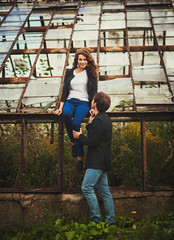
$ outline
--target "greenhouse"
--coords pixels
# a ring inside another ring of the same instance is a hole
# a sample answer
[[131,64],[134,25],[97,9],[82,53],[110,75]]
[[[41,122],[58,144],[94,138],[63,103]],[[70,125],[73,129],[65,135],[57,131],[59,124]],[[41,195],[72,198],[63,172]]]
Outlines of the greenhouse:
[[5,125],[18,124],[21,128],[21,137],[20,188],[25,190],[25,174],[27,163],[27,132],[29,123],[46,123],[50,124],[51,141],[54,142],[55,124],[58,124],[58,171],[57,175],[59,192],[63,191],[63,162],[64,156],[63,140],[64,136],[62,118],[53,114],[59,105],[63,87],[66,69],[72,67],[75,52],[81,48],[88,48],[99,67],[98,80],[98,90],[107,93],[111,98],[111,104],[108,113],[113,122],[140,122],[141,128],[142,186],[143,190],[147,190],[147,171],[145,126],[146,121],[165,121],[170,122],[174,121],[174,0],[144,0],[82,1],[71,1],[13,0],[15,1],[1,0],[0,5],[0,124]]

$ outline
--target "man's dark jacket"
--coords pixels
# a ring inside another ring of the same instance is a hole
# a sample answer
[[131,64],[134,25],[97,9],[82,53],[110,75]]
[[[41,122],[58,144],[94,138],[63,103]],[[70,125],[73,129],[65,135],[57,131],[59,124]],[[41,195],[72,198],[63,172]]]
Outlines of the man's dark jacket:
[[109,170],[110,170],[111,164],[111,150],[112,130],[112,123],[110,119],[106,113],[100,112],[99,112],[91,123],[86,126],[88,132],[87,137],[85,135],[81,134],[79,137],[80,142],[84,145],[87,145],[88,147],[87,157],[86,162],[86,168],[99,169],[104,170],[102,171]]
[[[88,78],[87,88],[89,99],[90,104],[94,96],[97,91],[97,78],[90,73],[88,69],[86,69]],[[70,87],[70,83],[71,81],[75,76],[73,75],[74,69],[67,69],[66,71],[64,84],[61,100],[63,102],[65,102],[69,94]]]

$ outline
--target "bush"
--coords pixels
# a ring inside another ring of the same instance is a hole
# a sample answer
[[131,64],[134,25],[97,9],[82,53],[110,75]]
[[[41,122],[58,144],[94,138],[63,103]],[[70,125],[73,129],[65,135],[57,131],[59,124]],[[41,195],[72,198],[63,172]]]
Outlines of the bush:
[[86,219],[73,220],[73,218],[58,217],[55,221],[54,217],[50,217],[45,216],[43,220],[32,224],[28,226],[11,226],[1,229],[0,235],[0,239],[7,240],[49,240],[89,240],[87,239],[95,240],[99,239],[100,240],[145,240],[149,239],[158,240],[174,240],[174,212],[167,212],[164,214],[159,216],[153,217],[149,217],[146,219],[137,220],[134,213],[134,217],[131,212],[127,217],[116,215],[116,225],[111,225],[107,222],[102,222],[99,224],[87,223]]
[[[55,123],[55,132],[54,143],[50,142],[51,124],[28,124],[27,150],[28,154],[28,160],[25,172],[25,178],[24,187],[34,188],[43,187],[41,188],[53,187],[57,187],[57,180],[58,174],[57,170],[58,166],[58,125]],[[109,175],[109,181],[112,186],[140,186],[142,183],[142,167],[141,146],[140,123],[113,123],[112,156],[112,169]],[[173,154],[174,144],[174,124],[169,122],[150,122],[146,124],[147,161],[148,184],[155,185],[174,185],[174,158]],[[20,187],[20,154],[20,144],[21,140],[20,138],[21,132],[20,125],[3,124],[0,129],[1,133],[0,138],[0,162],[1,166],[0,171],[0,187]],[[66,131],[65,129],[64,136],[64,183],[65,189],[69,189],[81,186],[84,171],[80,174],[75,171],[76,160],[71,157],[71,145]],[[83,130],[86,135],[85,123],[83,124]],[[84,146],[85,154],[86,155],[87,148]]]

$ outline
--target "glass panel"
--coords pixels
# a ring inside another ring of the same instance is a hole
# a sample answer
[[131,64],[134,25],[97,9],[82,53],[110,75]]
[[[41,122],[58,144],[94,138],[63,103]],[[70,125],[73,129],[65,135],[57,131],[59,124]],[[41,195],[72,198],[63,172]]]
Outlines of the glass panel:
[[0,66],[2,64],[6,56],[5,54],[0,54]]
[[110,107],[107,112],[115,111],[116,110],[117,112],[117,108],[116,106],[120,105],[120,103],[124,101],[125,102],[130,103],[132,105],[131,103],[133,103],[133,95],[129,94],[128,96],[127,94],[123,95],[122,94],[120,95],[110,95],[111,100],[111,104]]
[[6,52],[7,53],[10,49],[12,43],[10,42],[0,42],[0,53],[5,53]]
[[166,31],[166,45],[174,45],[174,31]]
[[0,85],[0,101],[17,100],[19,100],[22,92],[22,90],[24,86],[24,85],[17,86],[14,84],[10,84],[10,86],[8,85]]
[[7,31],[8,27],[14,26],[13,27],[13,31],[14,29],[14,27],[21,27],[23,24],[24,23],[19,21],[17,22],[4,22],[1,26],[6,28]]
[[75,27],[74,30],[98,30],[99,26],[99,20],[98,22],[99,16],[99,15],[87,15],[83,16],[79,16],[78,18],[78,21],[76,25],[75,23]]
[[98,84],[98,91],[102,91],[106,93],[107,94],[111,95],[124,94],[132,94],[133,92],[132,86],[132,82],[131,78],[116,78],[118,79],[114,79],[105,81],[99,81]]
[[125,21],[121,20],[120,21],[118,20],[116,21],[102,21],[101,26],[101,30],[105,30],[106,28],[106,30],[111,29],[125,29]]
[[154,25],[155,31],[162,31],[167,30],[165,31],[170,30],[174,30],[174,24],[165,24],[159,25],[161,24],[157,25]]
[[23,104],[28,105],[38,104],[42,104],[42,106],[46,106],[48,103],[56,101],[59,91],[61,80],[61,78],[32,78],[29,83],[23,100]]
[[158,9],[154,10],[152,8],[151,12],[153,17],[160,17],[158,16],[162,17],[165,17],[174,16],[174,14],[172,10],[170,9],[165,9],[163,8],[161,12],[160,8],[158,11]]
[[104,21],[109,20],[113,21],[114,20],[121,20],[119,19],[125,20],[125,14],[123,13],[106,13],[102,14],[101,20]]
[[13,27],[15,26],[11,27],[13,26],[9,27],[4,27],[2,23],[2,26],[0,28],[0,32],[2,32],[3,33],[4,31],[6,36],[8,30],[9,31],[19,31],[20,29],[20,27],[15,27],[17,26]]
[[116,52],[118,53],[100,53],[100,66],[106,66],[110,65],[123,66],[129,65],[129,62],[128,53],[120,53]]
[[80,8],[78,13],[81,14],[97,14],[98,13],[99,15],[100,11],[100,6],[98,3],[99,6],[88,6],[82,7],[84,6],[80,7]]
[[173,17],[169,17],[157,18],[153,18],[153,23],[156,24],[165,24],[172,23],[173,25],[174,21],[174,15]]
[[85,24],[89,25],[93,25],[98,24],[99,18],[99,13],[98,15],[92,14],[94,15],[82,15],[82,16],[80,15],[78,16],[76,25],[87,25]]
[[18,33],[18,31],[8,31],[10,32],[6,31],[8,32],[2,31],[0,31],[0,41],[3,41],[5,39],[7,41],[14,41]]
[[[97,30],[98,31],[99,26],[98,22],[97,24],[91,25],[81,25],[83,24],[79,25],[81,24],[76,24],[74,30],[75,31],[82,31],[93,30]],[[84,33],[82,32],[81,32],[82,34]]]
[[[37,62],[36,69],[38,78],[40,76],[50,76],[52,72],[53,77],[54,76],[61,76],[63,72],[63,68],[65,63],[66,55],[65,53],[61,53],[59,54],[50,54],[46,55],[44,54],[40,54],[39,59]],[[52,68],[51,71],[46,69],[49,69],[50,67]],[[48,59],[47,57],[48,55]],[[48,64],[49,62],[49,66]]]
[[11,6],[1,6],[0,4],[0,12],[6,12],[10,10],[11,8]]
[[[23,49],[27,48],[30,49],[39,49],[42,39],[43,35],[42,33],[23,33],[23,34],[19,36],[18,40],[16,42],[14,49],[18,49],[16,48]],[[17,45],[18,43],[18,47]]]
[[103,3],[102,10],[113,9],[124,9],[124,5],[119,2],[114,1],[116,2],[112,1],[103,1]]
[[48,39],[57,39],[55,40],[60,39],[69,39],[70,35],[72,30],[70,29],[50,29],[50,31],[49,29],[46,37],[46,41]]
[[[34,27],[47,26],[49,24],[51,17],[51,11],[49,14],[49,12],[47,13],[32,13],[29,18],[29,25],[30,27]],[[28,27],[28,22],[26,24]]]
[[94,40],[96,39],[97,41],[98,37],[98,31],[74,31],[73,38],[73,40]]
[[66,14],[62,15],[60,14],[56,14],[58,15],[54,15],[52,22],[52,24],[53,26],[66,25],[64,26],[68,25],[72,25],[74,22],[75,15],[73,14]]
[[[171,82],[170,81],[170,86],[171,86],[173,93],[174,91],[174,82]],[[173,80],[174,81],[174,77]]]
[[115,31],[111,30],[113,31],[101,31],[101,36],[100,34],[101,42],[101,47],[108,46],[123,46],[124,44],[124,32],[122,31]]
[[42,83],[29,83],[25,93],[24,97],[41,97],[54,96],[54,97],[58,96],[60,84],[60,82],[56,84],[47,82],[46,84]]
[[158,52],[145,52],[144,57],[144,65],[160,65],[160,58]]
[[164,71],[162,67],[157,65],[156,66],[152,65],[150,66],[135,67],[132,69],[133,77],[134,81],[144,81],[161,82],[166,82],[166,79]]
[[31,11],[31,7],[29,8],[22,8],[14,7],[12,11],[11,11],[9,15],[28,15]]
[[128,67],[129,63],[128,54],[126,53],[121,53],[115,52],[117,53],[100,53],[100,56],[99,67],[101,75],[119,75],[128,74]]
[[149,12],[144,11],[140,11],[136,10],[138,11],[127,11],[127,17],[128,21],[134,19],[141,19],[145,20],[146,18],[146,20],[150,19]]
[[138,20],[128,20],[127,25],[128,27],[133,28],[151,28],[151,25],[150,20],[143,20],[145,21],[141,20],[137,21]]
[[144,86],[144,88],[140,88],[140,87],[135,85],[135,89],[134,91],[137,105],[138,104],[172,104],[171,97],[169,94],[168,87],[167,85],[163,85],[159,88],[157,88],[149,86]]
[[164,60],[168,75],[174,75],[174,69],[173,65],[174,57],[174,52],[164,52],[163,58]]
[[33,112],[34,111],[39,111],[37,112],[41,111],[41,104],[42,106],[43,107],[49,104],[54,101],[56,101],[57,97],[45,97],[41,98],[37,97],[38,98],[23,98],[22,103],[26,106],[31,106],[32,104],[32,107],[36,107],[40,108],[38,110],[36,109],[37,110],[31,109],[32,110],[28,109],[23,110],[25,111],[29,111]]
[[4,23],[11,22],[24,22],[26,18],[26,15],[12,15],[10,16],[11,15],[7,16],[7,17],[4,22]]

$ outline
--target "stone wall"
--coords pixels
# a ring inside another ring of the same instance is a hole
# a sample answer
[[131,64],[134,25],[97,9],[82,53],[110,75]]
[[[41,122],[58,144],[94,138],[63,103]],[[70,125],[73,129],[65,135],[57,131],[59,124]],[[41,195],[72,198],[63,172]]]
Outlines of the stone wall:
[[[4,226],[11,223],[21,222],[28,223],[38,218],[42,218],[46,211],[55,214],[63,215],[66,214],[72,214],[72,216],[81,217],[88,217],[88,207],[86,201],[80,193],[72,194],[65,193],[63,194],[56,194],[52,193],[48,194],[44,193],[24,193],[0,193],[0,227]],[[174,192],[172,191],[145,192],[140,192],[124,190],[118,190],[112,189],[113,198],[114,198],[115,211],[120,215],[124,216],[128,216],[132,211],[136,211],[136,218],[145,218],[149,214],[152,216],[164,213],[167,210],[174,210]],[[102,211],[103,211],[103,206],[101,200],[99,199]]]

